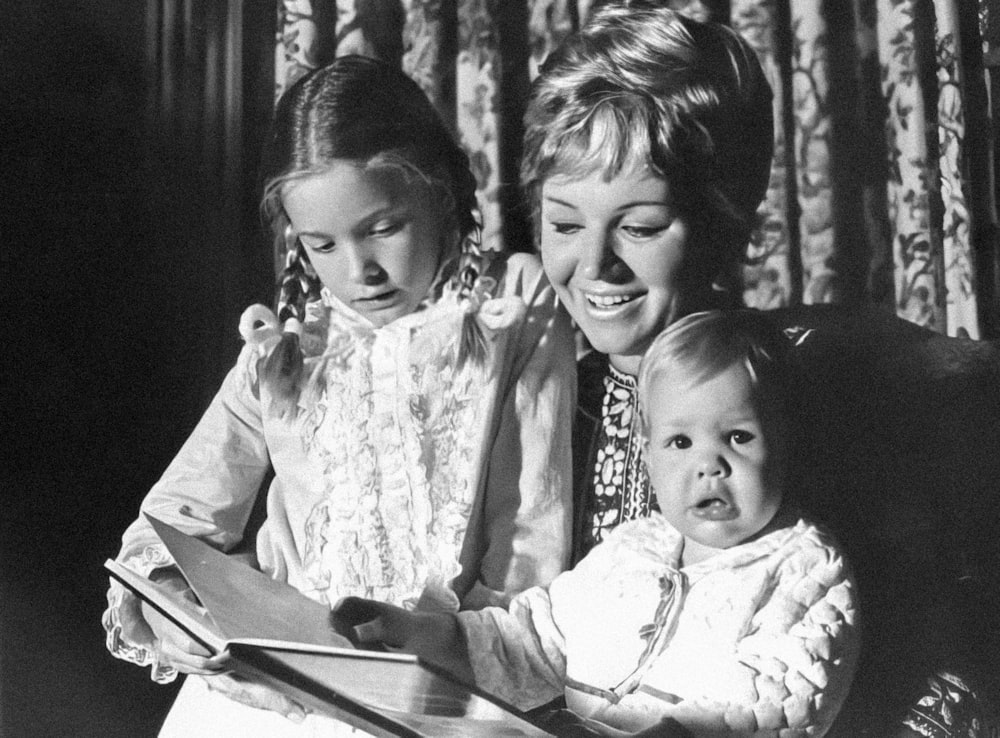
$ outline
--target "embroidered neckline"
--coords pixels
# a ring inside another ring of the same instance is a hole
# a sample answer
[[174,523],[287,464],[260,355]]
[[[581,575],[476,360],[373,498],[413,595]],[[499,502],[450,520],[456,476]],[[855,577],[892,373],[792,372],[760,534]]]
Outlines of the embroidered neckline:
[[584,545],[586,550],[600,542],[610,530],[625,521],[647,516],[651,510],[658,510],[641,454],[641,442],[637,427],[637,394],[635,377],[616,369],[609,363],[609,371],[603,379],[604,393],[602,400],[593,471],[590,483],[591,494],[586,496],[586,525]]

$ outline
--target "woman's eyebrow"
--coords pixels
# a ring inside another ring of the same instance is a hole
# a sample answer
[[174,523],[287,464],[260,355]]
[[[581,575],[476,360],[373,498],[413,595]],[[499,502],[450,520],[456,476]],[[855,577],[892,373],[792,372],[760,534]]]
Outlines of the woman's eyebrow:
[[[643,206],[649,206],[662,207],[670,209],[672,205],[659,199],[652,199],[650,200],[639,200],[623,203],[615,209],[620,212],[634,207]],[[570,202],[551,196],[545,196],[543,199],[548,202],[564,206],[575,210],[580,208],[578,206]]]
[[572,203],[555,197],[549,196],[545,196],[543,199],[548,202],[555,204],[561,205],[573,209],[579,209],[576,205]]

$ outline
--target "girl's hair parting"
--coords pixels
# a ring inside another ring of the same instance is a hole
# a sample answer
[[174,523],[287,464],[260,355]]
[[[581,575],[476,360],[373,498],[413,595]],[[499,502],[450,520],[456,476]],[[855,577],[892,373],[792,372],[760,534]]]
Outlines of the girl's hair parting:
[[640,424],[644,434],[648,431],[650,409],[647,403],[652,383],[661,375],[682,376],[688,381],[699,382],[708,380],[733,367],[741,367],[747,370],[758,402],[766,410],[777,413],[789,423],[793,423],[798,414],[792,411],[798,397],[797,374],[793,363],[792,342],[761,313],[751,310],[714,310],[690,314],[674,322],[658,335],[644,355],[637,376]]
[[[279,99],[271,132],[262,157],[263,194],[260,212],[270,227],[277,248],[286,252],[286,264],[278,280],[278,318],[286,327],[282,341],[261,368],[261,379],[271,390],[280,411],[290,410],[297,398],[302,361],[297,331],[305,318],[305,303],[320,299],[321,286],[305,251],[294,235],[281,201],[284,186],[291,181],[327,171],[336,161],[351,161],[363,167],[392,167],[415,185],[429,188],[438,207],[442,234],[454,233],[454,243],[462,245],[461,266],[457,246],[454,260],[442,265],[442,276],[462,277],[461,285],[472,285],[482,269],[478,248],[480,225],[475,179],[466,156],[418,84],[390,62],[359,56],[343,56],[301,78]],[[472,316],[462,334],[477,332]],[[440,290],[443,278],[433,288]]]
[[675,207],[707,229],[705,265],[709,280],[739,263],[767,186],[773,151],[772,93],[754,51],[736,32],[721,24],[692,21],[653,1],[610,2],[596,10],[589,22],[548,57],[534,83],[526,114],[521,178],[534,218],[537,239],[542,184],[553,175],[582,176],[601,171],[608,180],[625,171],[646,167],[669,181]]

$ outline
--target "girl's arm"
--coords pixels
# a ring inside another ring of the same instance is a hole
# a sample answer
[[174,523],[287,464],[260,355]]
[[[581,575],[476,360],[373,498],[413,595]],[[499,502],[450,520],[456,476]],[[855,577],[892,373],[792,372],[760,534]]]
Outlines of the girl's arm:
[[[257,348],[247,345],[193,432],[141,505],[141,511],[159,518],[190,534],[205,538],[226,551],[239,543],[259,490],[268,471],[270,462],[263,434],[256,380]],[[161,682],[170,681],[177,675],[174,669],[159,662],[150,631],[136,598],[113,582],[108,594],[108,607],[103,616],[109,650],[116,656],[141,665],[152,665],[152,679]],[[126,530],[118,560],[143,575],[169,568],[173,562],[144,516],[140,515]]]
[[482,554],[478,580],[464,600],[464,607],[477,607],[487,604],[504,604],[511,595],[535,585],[547,583],[568,565],[572,499],[571,438],[576,386],[575,350],[571,325],[565,310],[560,306],[535,257],[517,253],[509,258],[504,283],[504,295],[520,295],[528,306],[527,316],[506,348],[515,355],[507,360],[511,372],[498,406],[499,418],[486,472]]

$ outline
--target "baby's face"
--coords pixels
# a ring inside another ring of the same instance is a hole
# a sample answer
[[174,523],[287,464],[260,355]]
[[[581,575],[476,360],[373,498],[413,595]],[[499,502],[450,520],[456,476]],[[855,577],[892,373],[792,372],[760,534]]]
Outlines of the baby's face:
[[777,420],[763,417],[756,404],[749,374],[743,366],[734,366],[707,380],[695,382],[679,373],[663,372],[656,377],[649,388],[646,406],[649,410],[646,458],[651,481],[662,513],[685,538],[683,561],[687,566],[750,539],[762,531],[774,517],[782,501],[784,469],[780,425]]

